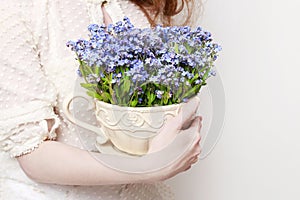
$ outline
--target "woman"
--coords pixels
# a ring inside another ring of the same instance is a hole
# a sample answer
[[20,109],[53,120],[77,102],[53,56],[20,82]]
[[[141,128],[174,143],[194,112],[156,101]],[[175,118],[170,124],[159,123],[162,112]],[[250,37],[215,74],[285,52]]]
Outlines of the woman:
[[0,156],[1,162],[0,171],[0,199],[106,199],[172,199],[173,197],[166,185],[160,183],[152,184],[150,183],[162,181],[190,168],[197,160],[200,150],[199,146],[201,123],[201,117],[194,118],[198,102],[194,101],[186,104],[186,111],[177,118],[170,120],[151,143],[149,153],[164,151],[166,144],[174,140],[178,132],[185,134],[193,134],[191,145],[183,155],[169,165],[151,173],[139,174],[126,173],[109,168],[93,158],[88,151],[84,149],[76,133],[80,129],[75,125],[69,122],[62,111],[62,103],[66,95],[74,91],[76,75],[74,73],[77,67],[74,57],[65,46],[66,41],[87,36],[85,29],[90,23],[109,23],[121,20],[124,16],[128,16],[137,27],[148,27],[162,21],[166,26],[172,22],[170,17],[181,10],[176,5],[175,1],[167,1],[112,0],[108,1],[96,0],[74,0],[70,1],[48,0],[12,0],[1,2],[0,63],[1,67],[0,78],[0,110]]

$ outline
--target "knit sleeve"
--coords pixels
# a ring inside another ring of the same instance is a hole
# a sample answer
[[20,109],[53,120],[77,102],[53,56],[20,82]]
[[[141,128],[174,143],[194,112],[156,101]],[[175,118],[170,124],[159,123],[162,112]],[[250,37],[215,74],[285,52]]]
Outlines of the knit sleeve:
[[[0,65],[1,69],[0,74],[0,151],[4,151],[9,153],[13,158],[32,151],[42,142],[48,139],[53,139],[56,137],[55,130],[59,124],[59,119],[55,113],[53,107],[55,106],[57,93],[54,84],[43,74],[43,66],[40,60],[40,51],[38,43],[39,37],[41,36],[37,30],[37,22],[40,16],[35,16],[36,5],[30,0],[12,0],[8,1],[1,1],[0,6]],[[53,124],[48,128],[48,122]]]

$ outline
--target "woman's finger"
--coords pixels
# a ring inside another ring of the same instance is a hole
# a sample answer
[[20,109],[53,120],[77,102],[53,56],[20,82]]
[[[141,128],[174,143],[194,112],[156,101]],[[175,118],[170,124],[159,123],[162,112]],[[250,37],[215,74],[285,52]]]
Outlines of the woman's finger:
[[186,171],[190,169],[191,167],[191,165],[188,166],[188,167],[183,170]]
[[198,157],[194,157],[191,163],[193,164],[197,162],[198,162],[199,158]]
[[195,129],[196,132],[199,133],[200,133],[200,132],[202,125],[202,120],[201,122],[202,118],[203,117],[197,116],[197,118],[196,116],[191,124],[190,128]]

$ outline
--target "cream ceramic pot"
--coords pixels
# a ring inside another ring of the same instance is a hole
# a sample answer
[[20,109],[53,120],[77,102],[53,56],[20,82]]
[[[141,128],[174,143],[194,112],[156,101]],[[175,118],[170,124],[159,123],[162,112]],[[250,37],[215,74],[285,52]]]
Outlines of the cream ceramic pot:
[[106,103],[95,99],[88,99],[95,107],[95,113],[97,120],[101,126],[101,128],[92,125],[74,118],[73,114],[70,111],[70,104],[74,98],[80,97],[87,99],[84,95],[68,96],[64,101],[63,110],[68,119],[75,124],[91,131],[97,134],[97,138],[96,141],[97,145],[102,145],[110,140],[112,144],[120,150],[129,154],[138,155],[142,155],[147,153],[149,147],[149,143],[152,138],[157,135],[159,130],[169,118],[177,115],[180,109],[183,104],[178,104],[165,106],[149,107],[123,107]]

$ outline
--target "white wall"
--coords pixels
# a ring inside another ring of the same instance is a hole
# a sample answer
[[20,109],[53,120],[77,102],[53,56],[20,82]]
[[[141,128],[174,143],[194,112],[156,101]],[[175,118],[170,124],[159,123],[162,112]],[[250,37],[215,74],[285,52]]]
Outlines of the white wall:
[[222,78],[226,96],[226,119],[222,137],[212,153],[205,159],[201,161],[188,172],[178,176],[170,181],[175,189],[178,200],[300,200],[300,194],[300,45],[300,0],[288,0],[284,1],[272,0],[208,0],[205,5],[205,12],[199,24],[212,32],[216,41],[222,44],[223,49],[217,65],[219,74]]

